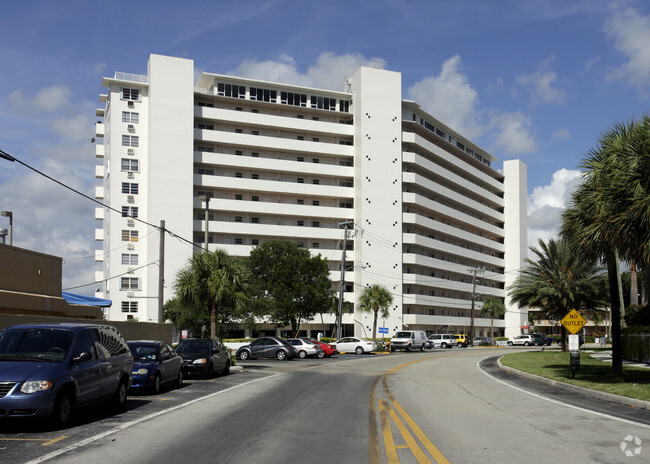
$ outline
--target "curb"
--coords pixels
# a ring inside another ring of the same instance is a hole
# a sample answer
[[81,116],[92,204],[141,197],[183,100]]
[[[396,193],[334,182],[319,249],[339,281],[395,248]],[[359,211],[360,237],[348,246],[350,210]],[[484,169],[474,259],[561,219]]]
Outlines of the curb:
[[498,369],[511,373],[536,381],[549,385],[556,386],[570,390],[580,394],[620,404],[642,409],[650,410],[650,401],[636,399],[599,391],[558,381],[540,376],[515,369],[502,365],[500,357],[497,362]]

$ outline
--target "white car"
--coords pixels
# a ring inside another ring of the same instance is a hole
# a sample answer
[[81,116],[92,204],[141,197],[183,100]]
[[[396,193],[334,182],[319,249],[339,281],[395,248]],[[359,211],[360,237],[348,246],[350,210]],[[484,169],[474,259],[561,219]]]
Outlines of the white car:
[[355,337],[345,337],[336,341],[336,345],[339,352],[354,352],[357,354],[369,353],[376,350],[377,346],[375,342],[363,338]]
[[318,344],[305,339],[299,338],[289,338],[285,340],[294,346],[300,358],[303,359],[309,356],[321,358],[325,357],[325,352]]
[[453,334],[434,334],[428,337],[428,348],[451,348],[458,343]]
[[519,336],[515,336],[512,340],[508,341],[508,345],[512,346],[513,345],[534,346],[536,342],[535,338],[533,336],[529,335],[517,335]]

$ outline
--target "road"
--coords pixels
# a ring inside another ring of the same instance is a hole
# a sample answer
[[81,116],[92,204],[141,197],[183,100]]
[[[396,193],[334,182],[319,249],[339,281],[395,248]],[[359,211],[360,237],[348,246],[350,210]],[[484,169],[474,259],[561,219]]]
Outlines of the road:
[[[180,390],[168,390],[157,396],[131,396],[126,412],[116,414],[101,408],[81,412],[74,427],[59,431],[35,430],[32,425],[0,429],[0,463],[202,463],[283,463],[298,462],[321,463],[504,463],[515,462],[538,463],[561,462],[582,463],[647,462],[650,455],[650,411],[607,404],[575,394],[560,394],[555,389],[499,372],[493,367],[495,355],[516,349],[455,349],[384,355],[344,355],[330,359],[281,362],[274,360],[255,360],[242,363],[243,369],[225,378],[191,380]],[[599,402],[597,413],[584,409]],[[560,403],[558,397],[572,405]]]

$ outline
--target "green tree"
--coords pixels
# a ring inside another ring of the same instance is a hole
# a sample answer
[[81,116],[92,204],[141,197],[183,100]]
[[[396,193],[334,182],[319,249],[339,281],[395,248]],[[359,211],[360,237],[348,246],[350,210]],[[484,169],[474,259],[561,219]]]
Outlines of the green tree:
[[218,249],[214,251],[204,251],[194,254],[189,260],[187,266],[178,271],[176,281],[174,285],[176,294],[183,305],[208,316],[210,324],[210,337],[223,338],[227,324],[237,317],[249,302],[250,285],[247,270],[241,259],[229,255],[223,250]]
[[332,291],[327,260],[318,255],[312,257],[307,249],[298,247],[294,242],[274,240],[262,243],[251,251],[248,261],[249,268],[256,281],[254,294],[257,299],[264,301],[269,311],[268,318],[280,327],[290,325],[293,334],[297,336],[301,322],[310,321],[318,313],[328,312],[331,303]]
[[499,298],[491,296],[487,296],[484,301],[483,305],[480,311],[480,314],[489,314],[491,319],[491,326],[490,337],[492,340],[492,344],[494,344],[494,330],[493,325],[495,316],[498,318],[506,314],[506,309],[503,300]]
[[[513,301],[523,306],[540,308],[542,314],[546,319],[559,320],[572,309],[588,309],[607,305],[606,286],[602,269],[594,260],[579,252],[565,241],[552,239],[547,243],[540,239],[538,243],[540,249],[531,246],[530,250],[536,255],[537,260],[525,259],[528,266],[521,270],[514,283],[507,290]],[[562,333],[563,346],[566,347],[564,332]]]
[[373,313],[373,324],[372,339],[376,342],[377,321],[380,314],[382,318],[386,318],[390,316],[389,309],[393,302],[393,297],[386,287],[376,284],[365,288],[360,297],[358,309],[359,311]]
[[190,330],[192,333],[202,335],[203,329],[208,326],[209,320],[206,313],[193,305],[184,305],[177,296],[165,302],[163,309],[163,315],[165,320],[171,320],[177,331],[186,330]]

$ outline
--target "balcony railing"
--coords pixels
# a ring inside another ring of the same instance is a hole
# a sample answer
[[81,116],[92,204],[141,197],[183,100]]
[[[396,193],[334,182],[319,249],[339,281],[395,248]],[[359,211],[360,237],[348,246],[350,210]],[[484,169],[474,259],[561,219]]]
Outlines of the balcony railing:
[[148,84],[148,76],[144,75],[140,75],[128,73],[119,72],[115,72],[114,79],[119,80]]

